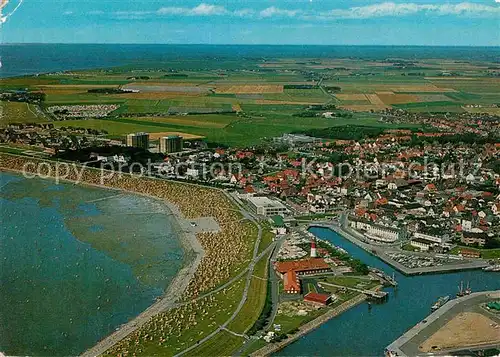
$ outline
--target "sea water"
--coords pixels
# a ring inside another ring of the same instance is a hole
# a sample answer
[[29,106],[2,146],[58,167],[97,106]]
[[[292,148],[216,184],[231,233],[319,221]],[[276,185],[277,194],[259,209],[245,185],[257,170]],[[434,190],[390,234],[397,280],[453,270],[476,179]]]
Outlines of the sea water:
[[70,184],[56,184],[51,180],[27,179],[19,175],[0,172],[0,219],[0,351],[10,355],[35,355],[58,356],[79,354],[144,310],[163,294],[176,274],[191,257],[183,249],[168,208],[157,200],[122,192]]

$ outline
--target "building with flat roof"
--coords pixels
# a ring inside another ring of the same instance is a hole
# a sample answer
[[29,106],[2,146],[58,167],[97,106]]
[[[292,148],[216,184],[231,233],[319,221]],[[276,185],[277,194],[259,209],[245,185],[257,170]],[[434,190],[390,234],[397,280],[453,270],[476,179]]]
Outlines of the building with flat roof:
[[286,207],[280,202],[276,200],[272,200],[267,197],[257,197],[254,196],[246,198],[253,207],[257,214],[265,216],[283,215],[288,211]]
[[172,136],[168,136],[160,138],[159,143],[159,151],[162,153],[167,153],[165,154],[172,153],[181,152],[183,148],[183,139],[181,136],[177,135],[170,135]]
[[128,134],[126,140],[126,144],[128,147],[132,147],[141,148],[145,150],[149,150],[149,134],[144,132],[137,132],[139,133],[134,133]]

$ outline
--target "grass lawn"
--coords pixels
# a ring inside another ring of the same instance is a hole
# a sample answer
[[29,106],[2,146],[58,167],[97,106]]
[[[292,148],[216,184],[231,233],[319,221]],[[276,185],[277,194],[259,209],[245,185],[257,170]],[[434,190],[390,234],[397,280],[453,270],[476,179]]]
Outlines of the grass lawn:
[[69,126],[102,130],[106,130],[110,136],[124,136],[128,134],[140,131],[153,132],[179,131],[177,127],[169,127],[150,125],[145,125],[129,123],[116,122],[111,120],[99,119],[92,119],[90,120],[74,120],[58,121],[52,122],[55,127],[69,127]]
[[403,251],[404,250],[409,251],[420,251],[420,249],[417,249],[419,248],[413,246],[409,243],[408,243],[402,246]]
[[[56,127],[66,127],[70,126],[106,130],[111,137],[125,136],[127,134],[140,131],[151,132],[167,132],[172,131],[183,132],[191,134],[205,136],[208,141],[238,146],[245,146],[260,143],[264,137],[268,138],[281,135],[286,133],[314,128],[322,128],[346,125],[368,125],[385,127],[389,125],[379,123],[375,116],[361,114],[349,119],[300,118],[287,115],[270,115],[260,118],[238,118],[231,115],[214,115],[211,125],[205,120],[211,120],[211,115],[159,118],[148,118],[144,120],[140,118],[119,118],[84,120],[72,120],[53,122]],[[213,126],[222,126],[227,119],[227,124],[222,128]],[[200,126],[199,121],[203,121]]]
[[254,274],[255,276],[267,279],[268,275],[267,273],[268,271],[268,266],[269,256],[271,253],[270,251],[268,254],[264,256],[259,260],[255,266],[254,270]]
[[259,254],[270,245],[273,241],[276,235],[271,231],[271,226],[267,223],[263,223],[262,226],[262,236],[260,244],[258,250],[258,254]]
[[304,316],[297,316],[299,315],[291,316],[283,314],[277,314],[275,319],[273,323],[281,325],[281,332],[286,334],[298,328],[302,325],[320,316],[328,311],[328,308],[319,308],[321,309],[310,312]]
[[221,332],[185,355],[186,356],[198,357],[199,356],[230,356],[235,351],[244,343],[245,339],[241,337],[236,336],[226,331],[221,331]]
[[[245,279],[242,278],[224,290],[204,299],[153,317],[146,325],[110,350],[107,355],[114,356],[123,351],[127,351],[131,354],[146,356],[172,356],[189,347],[195,345],[198,341],[212,332],[230,318],[237,306],[243,293]],[[143,337],[147,334],[148,338]]]
[[11,123],[38,123],[47,120],[43,117],[39,117],[36,110],[33,105],[23,102],[10,102],[0,101],[0,126],[5,126]]
[[371,281],[366,279],[362,279],[354,276],[335,276],[333,277],[331,276],[326,278],[326,282],[329,283],[340,285],[348,287],[357,288],[369,289],[374,286],[378,285],[378,281]]
[[247,299],[239,313],[233,321],[228,325],[228,329],[237,333],[244,333],[253,325],[260,315],[265,303],[267,288],[267,280],[256,277],[252,277],[250,285]]

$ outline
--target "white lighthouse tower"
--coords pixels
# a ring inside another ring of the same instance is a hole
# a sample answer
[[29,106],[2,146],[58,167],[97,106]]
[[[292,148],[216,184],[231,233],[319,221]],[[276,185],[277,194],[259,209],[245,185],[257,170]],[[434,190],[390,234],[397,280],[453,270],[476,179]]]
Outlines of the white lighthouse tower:
[[317,257],[316,244],[313,238],[311,241],[311,247],[310,256],[311,258],[315,258]]

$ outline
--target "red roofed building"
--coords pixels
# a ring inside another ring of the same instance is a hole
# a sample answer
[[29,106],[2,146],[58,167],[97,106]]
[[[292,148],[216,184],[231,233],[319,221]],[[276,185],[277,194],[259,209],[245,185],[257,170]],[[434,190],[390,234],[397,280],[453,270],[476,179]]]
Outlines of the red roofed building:
[[295,271],[298,275],[302,275],[320,273],[330,271],[330,267],[323,258],[308,258],[310,259],[278,262],[275,263],[275,269],[283,276],[287,272],[291,270]]
[[481,255],[480,251],[468,249],[466,248],[460,248],[459,252],[458,252],[460,256],[470,258],[480,258],[481,256]]
[[330,304],[332,299],[331,295],[312,292],[309,292],[308,294],[304,296],[304,300],[310,302],[316,303],[317,304],[326,305]]
[[285,272],[283,280],[284,284],[284,291],[289,294],[300,294],[301,289],[296,272],[292,270]]

